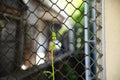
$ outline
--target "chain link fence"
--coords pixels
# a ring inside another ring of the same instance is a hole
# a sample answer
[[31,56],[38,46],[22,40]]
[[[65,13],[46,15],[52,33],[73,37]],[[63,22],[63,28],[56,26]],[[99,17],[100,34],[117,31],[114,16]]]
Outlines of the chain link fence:
[[[54,60],[54,70],[55,80],[102,80],[103,74],[103,66],[102,59],[103,55],[102,48],[102,13],[102,4],[101,0],[0,0],[0,80],[53,80],[49,73],[53,71],[52,60]],[[45,73],[45,71],[48,72],[48,73]]]

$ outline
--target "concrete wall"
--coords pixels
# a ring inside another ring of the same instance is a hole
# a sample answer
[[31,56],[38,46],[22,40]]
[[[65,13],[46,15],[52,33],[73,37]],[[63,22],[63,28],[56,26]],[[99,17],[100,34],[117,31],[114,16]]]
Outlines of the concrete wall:
[[107,76],[107,80],[120,80],[120,0],[105,0],[105,29],[106,45],[106,68]]

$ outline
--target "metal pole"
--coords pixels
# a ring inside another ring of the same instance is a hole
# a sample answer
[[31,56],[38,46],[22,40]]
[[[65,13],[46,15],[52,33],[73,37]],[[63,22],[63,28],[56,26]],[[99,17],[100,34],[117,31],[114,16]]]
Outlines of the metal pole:
[[[95,62],[93,66],[93,69],[92,69],[95,76],[96,74],[96,22],[95,24],[96,16],[96,9],[95,11],[96,0],[91,0],[92,12],[91,11],[92,19],[91,17],[92,21],[92,25],[91,28],[92,26],[92,31],[94,35],[92,43],[94,48],[94,50],[92,54],[94,55],[92,57]],[[96,77],[94,76],[93,79],[96,80]]]
[[84,18],[84,26],[85,30],[84,28],[85,39],[84,37],[85,41],[85,49],[84,47],[85,53],[85,70],[86,68],[85,76],[85,80],[91,80],[90,67],[90,59],[89,55],[90,51],[89,42],[89,30],[88,32],[89,26],[88,28],[89,22],[88,24],[89,20],[88,16],[89,4],[89,0],[85,0],[84,9],[85,18],[84,16],[85,20]]

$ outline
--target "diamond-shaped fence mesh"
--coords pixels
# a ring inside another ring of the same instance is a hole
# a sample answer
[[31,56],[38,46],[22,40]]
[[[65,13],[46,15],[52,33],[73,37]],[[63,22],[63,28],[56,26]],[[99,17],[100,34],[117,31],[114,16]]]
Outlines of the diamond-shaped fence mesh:
[[102,16],[101,18],[102,7],[101,9],[102,4],[101,0],[0,0],[0,80],[54,80],[53,77],[57,80],[102,80],[102,72],[104,68],[102,66],[102,59],[103,55],[102,50]]

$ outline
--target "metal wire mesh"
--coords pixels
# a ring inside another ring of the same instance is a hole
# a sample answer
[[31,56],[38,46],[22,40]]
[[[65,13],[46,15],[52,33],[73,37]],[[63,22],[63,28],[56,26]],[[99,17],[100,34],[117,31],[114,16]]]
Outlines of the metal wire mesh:
[[[51,68],[52,67],[51,62],[52,58],[51,49],[52,41],[55,45],[54,56],[55,77],[55,80],[102,80],[102,73],[103,69],[102,64],[102,57],[103,55],[101,46],[103,45],[101,41],[102,39],[102,19],[101,14],[102,10],[101,6],[102,4],[101,0],[0,0],[0,56],[0,80],[52,80],[52,77],[49,78],[49,74],[44,74],[44,71],[52,71]],[[56,34],[54,42],[52,39],[52,35],[53,31]]]

